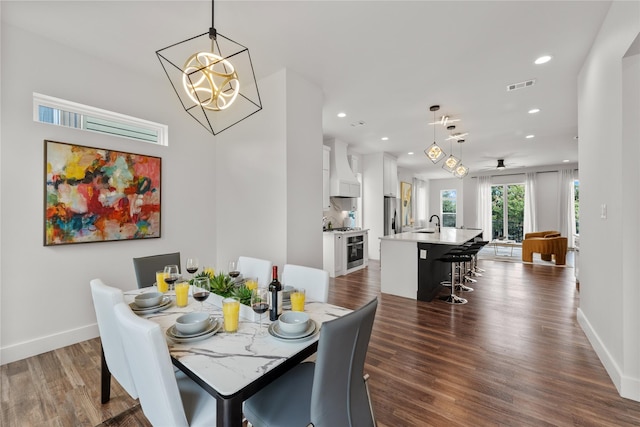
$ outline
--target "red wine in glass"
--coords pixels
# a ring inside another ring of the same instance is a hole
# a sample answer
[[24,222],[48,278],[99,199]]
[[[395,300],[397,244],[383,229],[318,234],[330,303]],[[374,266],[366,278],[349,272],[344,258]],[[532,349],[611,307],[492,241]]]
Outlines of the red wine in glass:
[[186,269],[188,273],[192,274],[196,273],[199,268],[198,258],[188,258],[186,264]]
[[196,301],[201,302],[205,301],[209,296],[209,292],[205,291],[201,291],[193,293],[193,297]]
[[252,308],[255,313],[261,314],[265,313],[268,309],[269,307],[267,303],[264,303],[260,302],[262,303],[257,303],[252,305]]
[[174,283],[178,280],[179,276],[179,270],[177,265],[168,265],[164,267],[165,278],[165,282],[169,285],[170,289]]
[[259,326],[258,335],[262,335],[265,333],[262,329],[262,314],[266,312],[269,308],[268,299],[268,288],[257,288],[253,289],[251,299],[251,306],[254,312],[259,315]]
[[210,293],[210,287],[209,278],[205,276],[206,277],[198,277],[194,278],[194,286],[192,295],[195,300],[200,302],[201,306],[200,311],[203,311],[204,302],[208,297]]
[[235,261],[230,261],[228,271],[229,269],[229,276],[233,278],[233,279],[237,278],[240,274],[239,270],[237,268],[237,262]]

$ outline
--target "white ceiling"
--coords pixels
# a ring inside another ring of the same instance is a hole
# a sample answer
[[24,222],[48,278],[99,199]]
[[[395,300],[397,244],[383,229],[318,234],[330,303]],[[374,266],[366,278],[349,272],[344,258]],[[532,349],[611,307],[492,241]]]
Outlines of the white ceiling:
[[[507,167],[530,167],[561,164],[563,160],[578,162],[577,127],[577,75],[609,7],[610,1],[255,1],[216,1],[216,27],[218,32],[248,47],[258,79],[286,67],[321,87],[325,97],[323,120],[325,138],[334,137],[344,140],[354,152],[365,153],[385,151],[398,157],[398,165],[426,178],[446,178],[452,175],[430,163],[422,152],[434,139],[430,105],[440,104],[442,114],[461,119],[455,132],[469,132],[465,144],[454,144],[453,150],[474,173],[495,168],[497,159],[504,158]],[[135,72],[163,74],[154,51],[207,31],[211,24],[211,3],[207,1],[42,1],[1,1],[2,20],[109,61],[124,64]],[[507,93],[506,85],[536,78],[535,86]],[[447,130],[438,125],[435,138],[448,154]],[[554,60],[544,65],[533,65],[534,59],[543,54],[552,54]],[[534,116],[526,112],[535,107],[542,111]],[[344,119],[335,116],[342,111],[348,114]],[[535,139],[525,139],[526,134],[535,134]],[[363,127],[350,125],[363,120]],[[252,126],[249,118],[241,126]]]

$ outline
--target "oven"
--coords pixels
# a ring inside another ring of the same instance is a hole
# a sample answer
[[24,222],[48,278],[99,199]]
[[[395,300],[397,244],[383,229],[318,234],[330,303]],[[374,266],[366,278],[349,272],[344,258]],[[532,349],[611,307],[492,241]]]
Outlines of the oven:
[[360,266],[364,264],[365,251],[364,244],[365,246],[364,234],[359,234],[346,237],[346,269],[349,270],[356,267]]

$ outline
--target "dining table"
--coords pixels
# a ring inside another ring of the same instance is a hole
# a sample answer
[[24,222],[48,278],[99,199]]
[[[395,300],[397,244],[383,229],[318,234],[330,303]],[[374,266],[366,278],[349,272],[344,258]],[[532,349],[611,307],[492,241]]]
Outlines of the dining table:
[[[241,427],[243,422],[242,404],[245,400],[316,352],[322,323],[341,317],[352,310],[327,303],[306,300],[304,310],[317,325],[314,334],[300,339],[285,339],[272,334],[273,328],[269,319],[268,312],[263,315],[262,325],[256,320],[240,317],[237,333],[226,333],[223,328],[214,334],[203,339],[173,341],[167,334],[167,330],[173,327],[177,318],[186,313],[201,310],[201,305],[190,296],[187,307],[176,307],[174,291],[169,291],[164,295],[174,300],[160,311],[138,314],[160,325],[165,335],[173,364],[214,397],[217,401],[217,426],[222,427]],[[211,294],[204,304],[202,309],[221,322],[223,317],[218,298]],[[124,291],[125,302],[132,303],[135,296],[143,292],[156,291],[155,287]]]

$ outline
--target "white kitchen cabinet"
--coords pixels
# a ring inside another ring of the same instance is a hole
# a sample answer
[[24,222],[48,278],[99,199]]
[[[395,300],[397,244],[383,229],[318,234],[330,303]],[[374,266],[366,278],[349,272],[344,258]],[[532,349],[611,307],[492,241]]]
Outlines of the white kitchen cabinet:
[[330,277],[335,277],[344,274],[345,263],[344,258],[344,254],[345,238],[343,234],[337,233],[325,232],[323,235],[323,269],[329,273]]
[[331,151],[330,147],[323,146],[323,211],[330,210],[331,206],[330,199],[330,151]]
[[397,159],[389,154],[385,153],[383,157],[383,190],[384,196],[394,197],[398,197],[398,180]]
[[342,180],[338,180],[339,190],[339,194],[344,197],[360,197],[360,184],[358,183],[347,182]]

